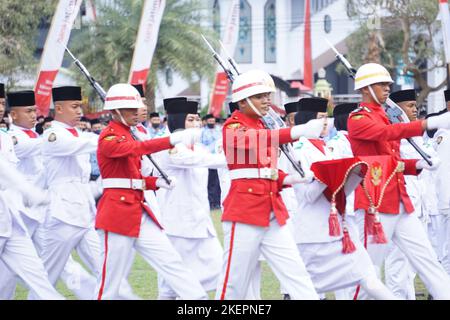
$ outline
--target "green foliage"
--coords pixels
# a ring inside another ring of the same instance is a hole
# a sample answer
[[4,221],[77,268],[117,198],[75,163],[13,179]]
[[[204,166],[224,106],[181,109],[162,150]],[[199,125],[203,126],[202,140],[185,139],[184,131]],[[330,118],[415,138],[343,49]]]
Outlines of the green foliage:
[[[119,82],[127,82],[142,9],[143,1],[137,0],[117,0],[114,6],[99,6],[97,21],[83,27],[82,31],[74,38],[74,42],[71,46],[78,57],[93,75],[106,90],[112,85]],[[201,2],[197,0],[182,1],[168,0],[160,27],[157,45],[153,58],[147,83],[147,92],[153,92],[157,83],[157,71],[164,71],[167,67],[178,73],[188,81],[197,81],[201,77],[207,77],[211,79],[214,71],[214,63],[200,36],[201,32],[210,38],[214,38],[214,34],[211,28],[204,27],[201,23],[204,19]],[[88,92],[92,92],[82,75],[77,70],[73,73]]]
[[38,27],[40,23],[50,22],[52,15],[55,10],[57,0],[35,1],[2,0],[0,8],[0,74],[8,79],[9,87],[13,86],[15,81],[14,75],[19,72],[31,72],[37,69],[38,60],[33,57],[37,44],[36,40],[38,32]]
[[[429,92],[439,89],[444,83],[434,88],[429,87],[426,81],[426,72],[443,66],[443,58],[444,52],[442,47],[436,48],[435,41],[436,34],[441,28],[440,22],[436,20],[438,13],[438,2],[434,0],[347,0],[347,7],[349,15],[352,19],[359,20],[360,28],[349,37],[347,41],[349,61],[356,67],[367,62],[379,62],[388,68],[394,77],[395,69],[399,62],[404,63],[403,73],[412,75],[418,86],[422,89],[421,100],[423,100]],[[378,17],[379,24],[374,23],[374,17]]]

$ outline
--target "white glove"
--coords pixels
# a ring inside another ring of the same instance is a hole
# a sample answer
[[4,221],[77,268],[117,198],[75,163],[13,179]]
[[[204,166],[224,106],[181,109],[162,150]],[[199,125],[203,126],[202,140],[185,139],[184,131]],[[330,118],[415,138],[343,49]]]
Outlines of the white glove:
[[50,202],[49,195],[47,190],[26,188],[22,194],[23,196],[24,201],[24,205],[27,207],[32,207],[45,206],[49,204],[50,204]]
[[312,172],[306,172],[305,175],[305,177],[301,177],[300,174],[296,173],[292,174],[286,176],[283,181],[283,185],[291,185],[299,183],[309,183],[313,180],[314,176]]
[[158,178],[155,183],[157,187],[166,189],[171,190],[176,187],[176,178],[174,177],[169,177],[170,183],[171,184],[167,184],[167,182],[162,178]]
[[322,132],[327,127],[333,127],[334,120],[329,118],[324,119],[314,119],[309,121],[305,124],[292,127],[291,132],[291,138],[295,140],[299,139],[301,136],[305,136],[307,138],[319,138]]
[[431,166],[423,159],[419,160],[416,164],[416,168],[419,170],[424,169],[432,171],[436,170],[439,166],[440,166],[441,162],[440,158],[436,157],[432,157],[428,160],[430,160],[432,164]]
[[187,146],[193,145],[201,140],[201,129],[199,128],[190,128],[184,130],[176,131],[170,134],[170,143],[174,146],[179,143],[181,143]]
[[427,129],[430,130],[442,128],[445,129],[450,129],[450,112],[446,112],[446,113],[436,116],[429,117],[426,121],[427,121]]

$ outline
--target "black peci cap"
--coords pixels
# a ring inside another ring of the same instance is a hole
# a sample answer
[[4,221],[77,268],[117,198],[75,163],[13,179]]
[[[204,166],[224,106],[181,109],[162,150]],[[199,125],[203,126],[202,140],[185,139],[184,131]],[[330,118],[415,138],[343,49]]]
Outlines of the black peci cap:
[[351,112],[355,109],[356,109],[358,104],[356,103],[343,103],[335,106],[335,107],[333,110],[333,116],[345,114],[349,114]]
[[54,102],[59,101],[80,101],[82,100],[81,91],[81,87],[75,86],[63,86],[61,87],[53,88],[52,91],[52,97]]
[[5,87],[3,83],[0,83],[0,98],[5,98],[5,89],[4,89]]
[[312,98],[303,98],[298,101],[298,111],[303,111],[322,112],[327,112],[328,100],[324,98],[321,98],[316,97]]
[[284,104],[284,108],[286,113],[287,114],[291,113],[296,112],[298,111],[299,103],[297,102],[292,102]]
[[167,114],[197,114],[198,112],[198,102],[194,101],[189,101],[188,102],[186,98],[171,98],[170,100],[165,98],[164,103],[164,107]]
[[23,91],[11,92],[7,93],[7,102],[10,108],[11,107],[21,107],[34,106],[35,104],[35,98],[34,91],[30,90],[27,90]]
[[154,118],[155,117],[159,118],[160,117],[159,113],[155,112],[153,112],[149,114],[149,118]]
[[416,90],[412,89],[407,89],[409,90],[403,90],[392,92],[389,96],[390,99],[396,103],[407,101],[416,101],[417,99],[417,94]]

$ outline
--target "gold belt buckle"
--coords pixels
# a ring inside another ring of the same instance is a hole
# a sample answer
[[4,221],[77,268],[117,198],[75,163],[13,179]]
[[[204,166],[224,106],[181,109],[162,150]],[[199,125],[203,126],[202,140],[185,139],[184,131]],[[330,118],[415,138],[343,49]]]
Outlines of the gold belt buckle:
[[271,168],[266,167],[264,168],[260,168],[259,172],[260,178],[263,178],[273,180],[277,180],[278,178],[278,170]]

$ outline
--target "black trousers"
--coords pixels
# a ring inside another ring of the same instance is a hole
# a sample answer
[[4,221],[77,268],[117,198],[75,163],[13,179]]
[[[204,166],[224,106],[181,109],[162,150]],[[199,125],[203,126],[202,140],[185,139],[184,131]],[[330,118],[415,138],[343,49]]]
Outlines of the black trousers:
[[211,209],[215,209],[220,208],[221,201],[220,196],[221,192],[219,180],[217,170],[215,169],[209,169],[208,180],[208,198]]

